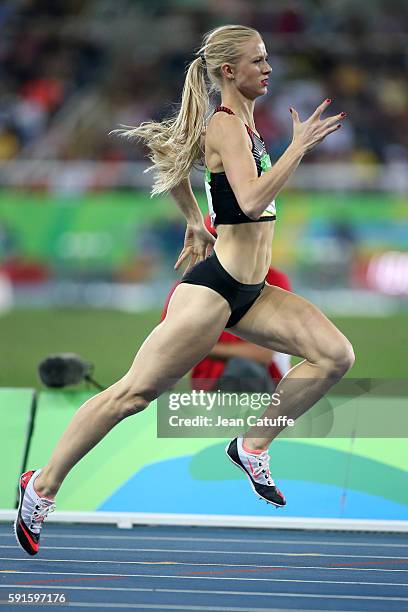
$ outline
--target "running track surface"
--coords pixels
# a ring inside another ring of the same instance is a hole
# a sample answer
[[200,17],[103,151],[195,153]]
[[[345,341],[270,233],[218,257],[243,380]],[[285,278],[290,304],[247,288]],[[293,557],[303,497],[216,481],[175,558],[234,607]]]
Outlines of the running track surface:
[[[44,594],[64,593],[70,605],[58,604],[57,609],[73,608],[153,611],[276,612],[286,610],[303,612],[311,610],[345,612],[401,612],[408,609],[408,547],[406,535],[377,533],[324,532],[182,527],[135,527],[130,530],[98,525],[59,525],[50,523],[44,527],[41,552],[35,557],[29,557],[17,547],[10,525],[0,524],[0,610],[15,610],[17,605],[7,603],[9,593]],[[26,603],[22,606],[28,610],[39,610],[44,604],[31,605]]]

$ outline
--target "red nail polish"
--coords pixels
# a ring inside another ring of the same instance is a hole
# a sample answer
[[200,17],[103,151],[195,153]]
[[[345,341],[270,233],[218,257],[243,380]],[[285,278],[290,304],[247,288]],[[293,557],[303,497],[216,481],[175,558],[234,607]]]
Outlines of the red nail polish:
[[289,108],[290,113],[292,113],[292,108]]
[[329,98],[327,100],[326,98],[326,103],[329,103],[333,100]]
[[347,115],[347,113],[343,112],[339,115],[342,117],[346,117]]
[[341,124],[339,124],[335,127],[340,128],[342,127]]

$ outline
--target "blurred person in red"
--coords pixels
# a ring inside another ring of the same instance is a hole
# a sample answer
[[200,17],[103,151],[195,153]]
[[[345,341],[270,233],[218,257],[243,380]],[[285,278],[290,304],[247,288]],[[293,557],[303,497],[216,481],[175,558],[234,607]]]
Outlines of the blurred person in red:
[[[205,358],[195,365],[191,371],[191,383],[192,389],[198,390],[202,389],[207,391],[217,389],[225,391],[245,391],[272,392],[278,383],[289,370],[291,366],[289,355],[268,349],[244,340],[237,336],[223,330],[217,342]],[[287,275],[275,268],[270,267],[266,277],[266,282],[270,285],[277,286],[288,291],[292,290],[291,284]],[[180,281],[177,281],[170,290],[162,311],[161,320],[165,319],[169,302]],[[211,219],[208,213],[204,219],[205,226],[212,236],[217,237],[216,229],[211,225]]]

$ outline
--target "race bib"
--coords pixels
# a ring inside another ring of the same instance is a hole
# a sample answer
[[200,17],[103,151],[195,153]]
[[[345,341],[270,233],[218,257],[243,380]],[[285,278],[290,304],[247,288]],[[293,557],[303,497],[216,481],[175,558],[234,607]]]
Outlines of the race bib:
[[[260,159],[260,162],[262,170],[261,175],[270,170],[272,166],[269,154],[265,153]],[[266,208],[260,217],[276,216],[276,209],[275,200],[273,200]]]

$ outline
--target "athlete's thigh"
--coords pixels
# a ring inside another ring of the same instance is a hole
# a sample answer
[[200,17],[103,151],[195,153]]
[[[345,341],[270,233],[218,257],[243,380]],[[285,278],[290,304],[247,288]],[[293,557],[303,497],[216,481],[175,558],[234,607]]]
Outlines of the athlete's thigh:
[[314,360],[337,342],[346,340],[343,335],[318,308],[302,297],[274,286],[266,285],[259,298],[241,320],[229,330],[246,340],[277,351]]
[[215,344],[224,328],[231,312],[228,302],[221,296],[213,290],[206,287],[182,283],[175,290],[168,306],[166,318],[149,335],[139,350],[129,371],[125,376],[126,380],[161,393],[186,373],[197,363],[206,356]]

